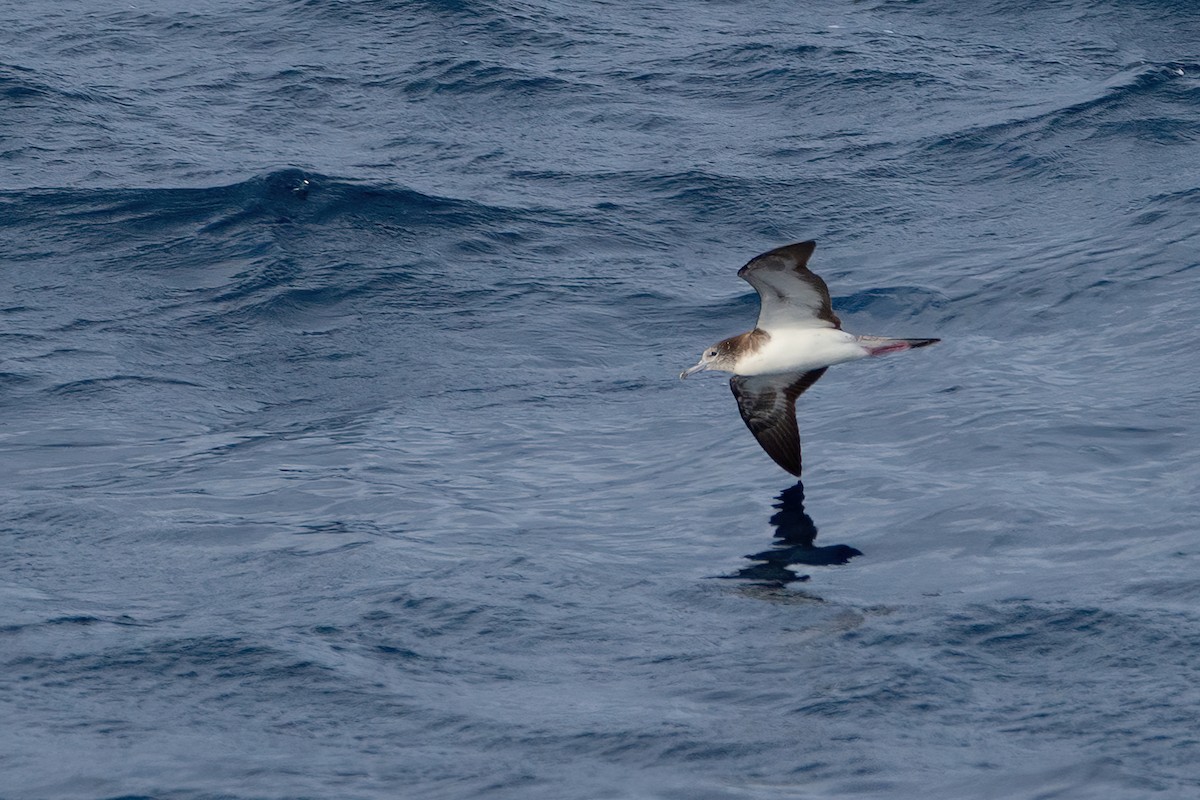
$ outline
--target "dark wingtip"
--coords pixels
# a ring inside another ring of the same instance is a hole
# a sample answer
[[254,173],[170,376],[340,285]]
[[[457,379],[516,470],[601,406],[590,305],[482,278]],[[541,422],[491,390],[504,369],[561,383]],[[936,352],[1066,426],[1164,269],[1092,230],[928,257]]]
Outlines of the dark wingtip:
[[800,478],[802,471],[802,460],[800,454],[796,453],[794,457],[785,451],[773,450],[768,450],[763,446],[767,453],[779,466],[789,473]]
[[764,440],[756,435],[760,445],[776,464],[789,473],[797,477],[801,477],[802,467],[802,458],[798,448],[793,452],[787,447],[785,440],[775,439]]
[[801,477],[802,467],[802,460],[801,455],[798,451],[792,452],[787,448],[784,441],[774,437],[761,437],[757,433],[755,437],[768,456],[780,467],[789,473],[797,477]]
[[784,246],[764,254],[760,257],[773,255],[788,256],[794,257],[800,265],[805,265],[815,250],[816,244],[816,240],[808,240]]
[[806,266],[808,260],[816,248],[816,240],[807,240],[805,241],[786,245],[761,254],[752,259],[737,272],[738,276],[744,278],[750,267],[761,259],[772,257],[793,257],[800,266]]

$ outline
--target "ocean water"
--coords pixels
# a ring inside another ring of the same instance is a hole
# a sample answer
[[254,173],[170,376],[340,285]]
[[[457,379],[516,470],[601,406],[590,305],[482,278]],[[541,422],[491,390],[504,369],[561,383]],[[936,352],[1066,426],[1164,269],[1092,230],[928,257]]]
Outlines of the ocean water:
[[[0,798],[78,799],[471,798],[586,800],[1189,798],[1200,796],[1200,347],[1200,14],[1187,2],[868,0],[857,2],[562,3],[558,0],[277,0],[101,4],[0,2],[0,720]],[[806,470],[799,486],[757,448],[722,378],[676,379],[709,343],[752,326],[758,300],[735,270],[756,253],[809,237],[847,330],[944,339],[937,347],[832,369],[798,404]]]

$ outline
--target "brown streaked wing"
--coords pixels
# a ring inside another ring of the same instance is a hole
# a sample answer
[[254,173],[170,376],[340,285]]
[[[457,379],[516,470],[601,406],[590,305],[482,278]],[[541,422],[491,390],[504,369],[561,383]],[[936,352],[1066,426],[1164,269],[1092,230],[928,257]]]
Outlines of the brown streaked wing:
[[805,327],[827,327],[840,328],[840,321],[832,309],[830,293],[824,281],[807,267],[807,263],[815,249],[815,241],[807,241],[778,248],[755,257],[739,270],[738,275],[752,285],[760,295],[760,310],[757,327],[769,332],[772,328]]
[[764,376],[735,376],[729,381],[744,422],[766,453],[780,466],[793,475],[800,476],[802,469],[800,439],[795,414],[795,400],[824,374],[827,367],[802,373]]

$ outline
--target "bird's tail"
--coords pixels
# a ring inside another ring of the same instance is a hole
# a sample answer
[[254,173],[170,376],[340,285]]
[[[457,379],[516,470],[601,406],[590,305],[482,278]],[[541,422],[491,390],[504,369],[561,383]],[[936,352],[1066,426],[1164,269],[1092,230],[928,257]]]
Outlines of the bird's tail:
[[928,346],[942,341],[936,338],[925,338],[901,339],[872,336],[857,336],[856,341],[866,349],[869,356],[876,356]]

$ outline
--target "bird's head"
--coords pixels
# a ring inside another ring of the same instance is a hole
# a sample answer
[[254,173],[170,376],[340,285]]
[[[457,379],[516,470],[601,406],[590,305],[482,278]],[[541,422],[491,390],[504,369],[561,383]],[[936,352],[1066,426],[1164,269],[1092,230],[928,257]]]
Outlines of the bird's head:
[[680,373],[680,379],[684,379],[691,375],[701,371],[711,370],[733,372],[736,359],[730,346],[732,339],[727,339],[711,346],[703,352],[697,364]]

